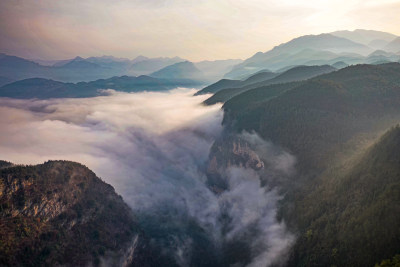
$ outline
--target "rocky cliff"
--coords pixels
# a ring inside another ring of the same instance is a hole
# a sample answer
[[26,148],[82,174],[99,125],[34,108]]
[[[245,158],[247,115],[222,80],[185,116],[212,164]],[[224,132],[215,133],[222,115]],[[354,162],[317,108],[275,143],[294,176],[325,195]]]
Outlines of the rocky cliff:
[[207,167],[208,186],[216,193],[221,192],[227,188],[227,183],[225,175],[226,170],[231,167],[249,168],[259,172],[263,171],[265,167],[264,162],[256,152],[254,147],[246,140],[239,135],[235,134],[222,134],[220,138],[216,140],[211,149]]
[[144,254],[143,250],[146,246],[146,242],[132,212],[119,195],[115,193],[114,188],[100,179],[90,170],[81,164],[64,161],[49,161],[43,164],[32,166],[19,166],[6,162],[1,162],[0,173],[0,265],[13,266],[81,266],[106,264],[110,266],[145,266],[154,260],[150,248]]

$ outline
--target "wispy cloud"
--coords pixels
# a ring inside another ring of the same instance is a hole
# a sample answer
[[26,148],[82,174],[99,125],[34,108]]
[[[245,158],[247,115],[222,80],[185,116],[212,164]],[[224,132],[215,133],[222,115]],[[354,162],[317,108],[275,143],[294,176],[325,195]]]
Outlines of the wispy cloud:
[[[200,104],[207,96],[192,97],[194,90],[178,89],[169,92],[153,93],[121,93],[115,92],[108,96],[80,99],[23,100],[0,98],[0,158],[16,163],[39,163],[51,159],[63,159],[81,162],[96,172],[100,177],[113,186],[135,212],[147,235],[154,239],[157,244],[174,256],[175,260],[184,267],[206,255],[210,260],[227,262],[232,260],[226,252],[231,244],[242,246],[247,256],[235,260],[257,266],[261,263],[266,266],[281,260],[294,240],[293,235],[287,231],[285,224],[276,220],[277,204],[280,197],[276,190],[261,186],[261,179],[258,173],[250,169],[235,167],[228,168],[222,174],[228,182],[228,189],[219,195],[214,194],[206,185],[207,178],[205,171],[211,145],[221,132],[222,112],[219,105],[206,107]],[[263,151],[262,156],[268,165],[275,166],[271,170],[287,173],[293,168],[294,161],[292,156],[275,148],[254,134],[243,134],[243,138]]]

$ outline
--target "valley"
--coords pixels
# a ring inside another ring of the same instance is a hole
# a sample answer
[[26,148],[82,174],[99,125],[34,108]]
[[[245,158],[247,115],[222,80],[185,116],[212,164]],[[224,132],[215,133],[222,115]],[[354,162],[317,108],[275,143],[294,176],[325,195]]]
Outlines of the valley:
[[244,60],[187,61],[179,57],[126,59],[108,56],[80,58],[63,61],[33,61],[3,54],[0,58],[0,129],[0,265],[11,266],[354,266],[395,266],[400,250],[400,125],[400,67],[397,36],[386,32],[355,30],[301,36]]

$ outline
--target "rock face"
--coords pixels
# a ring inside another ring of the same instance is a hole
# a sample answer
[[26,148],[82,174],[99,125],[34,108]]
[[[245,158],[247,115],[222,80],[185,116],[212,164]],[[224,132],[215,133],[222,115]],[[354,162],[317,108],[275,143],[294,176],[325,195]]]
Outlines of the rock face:
[[[250,146],[248,143],[238,138],[232,139],[220,146],[217,146],[215,151],[216,155],[213,155],[209,167],[209,171],[214,171],[220,167],[227,168],[234,166],[249,168],[256,170],[260,170],[264,167],[264,163],[257,154]],[[219,153],[224,154],[228,153],[230,155],[226,158],[218,157]],[[217,157],[224,161],[221,161],[218,165],[217,161]]]
[[236,166],[242,168],[252,169],[256,171],[261,171],[264,169],[265,165],[263,161],[248,142],[236,135],[222,135],[220,139],[215,142],[210,152],[207,169],[208,184],[213,191],[217,193],[226,189],[226,182],[223,177],[226,169]]
[[2,162],[0,170],[0,265],[13,266],[52,266],[56,265],[73,266],[100,265],[102,262],[110,266],[146,266],[146,257],[152,253],[145,254],[140,251],[145,246],[141,232],[130,209],[115,192],[113,187],[103,182],[90,170],[81,164],[64,161],[50,161],[43,164],[34,166],[16,166],[6,162]]

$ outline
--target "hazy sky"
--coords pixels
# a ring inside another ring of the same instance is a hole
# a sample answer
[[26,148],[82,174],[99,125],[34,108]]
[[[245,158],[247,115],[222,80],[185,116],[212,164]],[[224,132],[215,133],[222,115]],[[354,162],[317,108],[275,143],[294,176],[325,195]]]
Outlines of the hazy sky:
[[274,46],[298,36],[308,34],[315,34],[345,29],[352,30],[359,28],[385,31],[400,35],[400,0],[209,0],[65,0],[61,1],[49,0],[0,0],[0,52],[31,58],[52,59],[63,59],[79,55],[85,57],[89,56],[110,55],[132,58],[141,55],[152,57],[163,56],[178,56],[195,61],[207,59],[246,58],[259,51],[266,51]]

